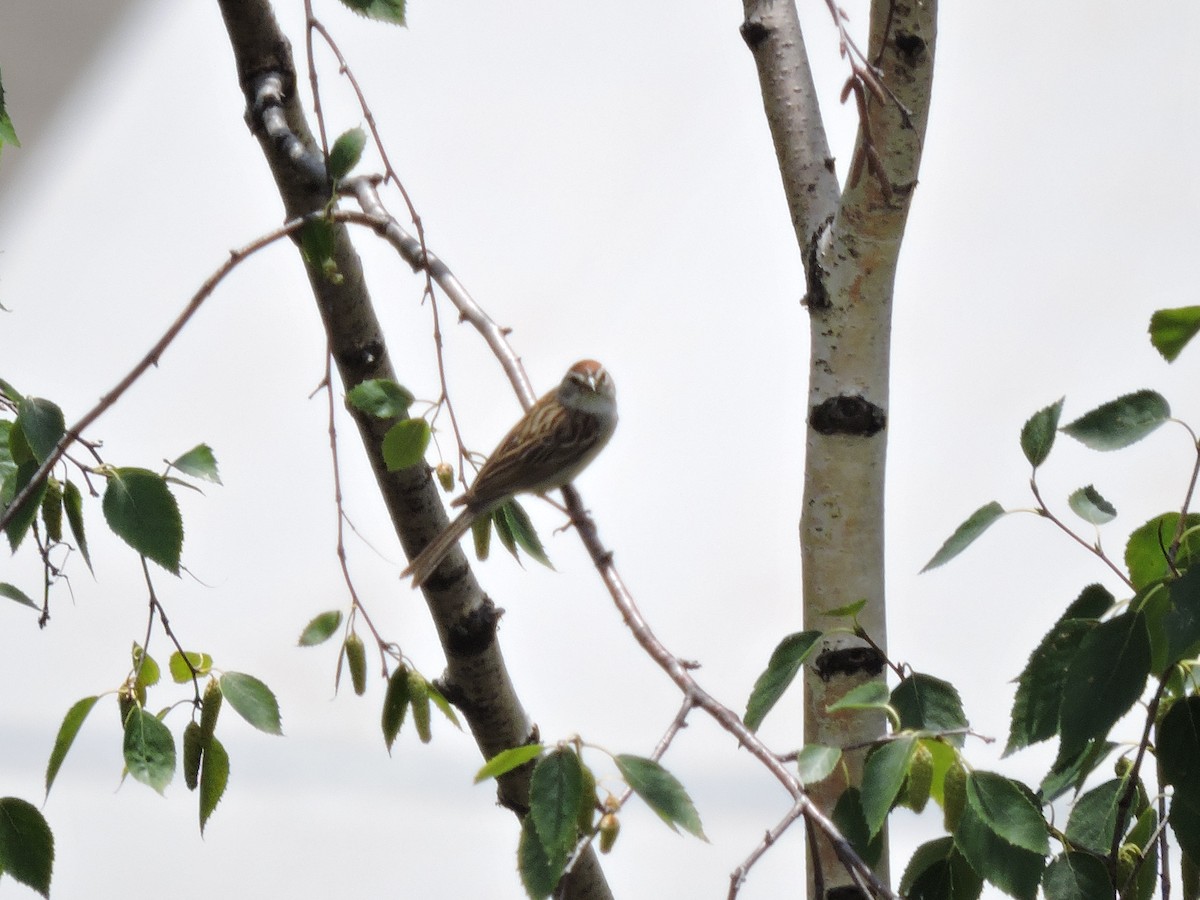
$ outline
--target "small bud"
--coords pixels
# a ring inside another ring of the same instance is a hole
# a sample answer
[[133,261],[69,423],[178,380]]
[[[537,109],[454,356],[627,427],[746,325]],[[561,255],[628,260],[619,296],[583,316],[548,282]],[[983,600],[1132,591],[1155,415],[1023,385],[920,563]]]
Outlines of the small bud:
[[223,696],[218,681],[214,678],[209,680],[202,701],[200,725],[201,731],[200,743],[202,747],[209,745],[214,734],[218,715],[222,704]]
[[966,802],[966,772],[961,762],[957,758],[946,773],[943,784],[944,804],[944,825],[947,832],[953,834],[958,827]]
[[194,791],[197,787],[202,755],[202,733],[199,724],[194,721],[190,721],[185,728],[183,734],[183,768],[185,783],[188,789]]
[[128,719],[130,713],[137,704],[136,696],[134,687],[127,683],[119,689],[117,696],[121,721],[123,728]]
[[922,812],[930,796],[933,774],[933,754],[923,743],[918,743],[909,766],[904,804],[916,812]]
[[436,466],[435,473],[443,491],[448,492],[453,490],[455,483],[455,477],[453,467],[445,462],[441,462]]
[[620,828],[619,820],[616,814],[612,812],[608,812],[601,817],[598,828],[599,836],[599,844],[601,853],[606,854],[610,852],[617,838]]

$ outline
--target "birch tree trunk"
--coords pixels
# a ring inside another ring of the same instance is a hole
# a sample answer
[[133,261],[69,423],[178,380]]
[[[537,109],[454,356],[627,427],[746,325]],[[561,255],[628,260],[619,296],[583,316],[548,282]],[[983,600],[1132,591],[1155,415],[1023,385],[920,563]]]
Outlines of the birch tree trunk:
[[[743,36],[756,61],[765,109],[806,274],[811,341],[804,493],[800,527],[804,627],[823,630],[847,623],[823,612],[861,600],[868,601],[858,618],[870,642],[845,635],[825,639],[815,665],[806,669],[805,742],[843,747],[868,742],[884,734],[883,715],[855,713],[827,714],[827,707],[854,687],[881,678],[887,648],[884,567],[884,484],[888,409],[891,314],[896,265],[917,176],[929,106],[936,35],[936,0],[872,0],[865,66],[848,49],[847,62],[854,66],[852,95],[859,104],[860,125],[845,189],[839,190],[794,0],[744,0]],[[809,895],[813,895],[813,866],[821,866],[828,897],[853,885],[823,839],[817,839],[817,859],[809,859]],[[841,783],[831,778],[813,787],[812,797],[829,812],[839,800]],[[853,785],[860,784],[864,749],[848,754]],[[885,833],[878,875],[888,880]]]

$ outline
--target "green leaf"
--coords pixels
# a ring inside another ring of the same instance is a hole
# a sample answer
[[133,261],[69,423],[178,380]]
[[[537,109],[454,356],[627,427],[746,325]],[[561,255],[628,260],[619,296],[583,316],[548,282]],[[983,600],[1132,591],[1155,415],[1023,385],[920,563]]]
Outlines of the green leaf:
[[1185,793],[1200,801],[1200,774],[1195,763],[1200,757],[1200,697],[1194,694],[1180,699],[1173,703],[1159,725],[1156,746],[1157,757],[1164,782],[1173,786],[1177,793]]
[[527,513],[518,501],[511,499],[500,507],[496,514],[503,516],[510,532],[517,545],[526,551],[536,561],[553,570],[553,566],[545,552],[543,545]]
[[823,632],[811,630],[791,634],[784,638],[773,651],[766,668],[756,681],[749,698],[743,719],[750,731],[756,731],[766,716],[793,681],[803,663],[818,644]]
[[1030,745],[1050,738],[1058,733],[1063,687],[1068,669],[1078,650],[1080,643],[1099,623],[1094,619],[1066,619],[1058,621],[1033,652],[1020,676],[1011,714],[1010,733],[1004,756]]
[[428,682],[417,672],[409,669],[407,673],[408,691],[413,716],[413,720],[420,742],[428,744],[432,739],[429,688]]
[[186,474],[218,484],[222,483],[219,475],[217,463],[211,447],[207,444],[201,443],[185,453],[172,462],[171,466]]
[[1102,451],[1122,449],[1144,438],[1170,418],[1170,408],[1166,399],[1153,390],[1142,390],[1103,404],[1063,427],[1063,431],[1091,449]]
[[536,831],[531,815],[526,815],[523,821],[518,848],[518,866],[522,883],[531,900],[543,900],[551,895],[562,875],[566,859],[550,859]]
[[[960,697],[955,687],[948,682],[923,673],[913,672],[902,680],[890,694],[890,704],[900,717],[900,729],[932,732],[936,733],[965,730],[969,725]],[[964,739],[964,734],[949,735],[947,739],[953,746],[961,747]]]
[[407,411],[415,399],[412,393],[394,381],[386,379],[369,379],[361,382],[350,390],[347,395],[347,400],[354,408],[378,418],[385,419],[407,416]]
[[583,792],[583,777],[581,760],[572,748],[559,747],[538,761],[531,776],[529,798],[530,806],[529,815],[548,858],[565,860],[570,853],[578,837],[578,813]]
[[1045,821],[1027,789],[1023,785],[995,773],[983,771],[968,772],[966,788],[968,805],[987,827],[1010,844],[1043,856],[1049,853],[1048,829]]
[[974,900],[980,895],[983,882],[954,846],[952,837],[946,836],[926,843],[918,847],[907,865],[899,887],[901,895],[916,900]]
[[1038,795],[1044,804],[1056,801],[1069,790],[1080,791],[1086,780],[1118,746],[1115,742],[1094,740],[1088,742],[1083,749],[1072,753],[1063,753],[1061,746],[1058,757],[1038,788]]
[[807,786],[821,781],[828,777],[836,768],[842,757],[842,752],[840,748],[816,744],[807,744],[800,751],[797,758],[797,762],[800,780]]
[[82,512],[82,497],[78,487],[72,482],[68,480],[65,484],[63,498],[64,508],[72,535],[89,569],[92,569],[85,533]]
[[416,465],[422,461],[431,437],[431,432],[428,422],[422,418],[411,418],[402,421],[391,427],[385,435],[382,442],[382,456],[389,471],[396,471]]
[[821,615],[826,617],[837,618],[856,618],[858,614],[868,603],[868,598],[863,598],[854,602],[822,611]]
[[1049,455],[1055,440],[1059,420],[1065,399],[1065,397],[1040,410],[1028,419],[1021,430],[1020,441],[1022,450],[1027,459],[1035,469],[1041,465]]
[[157,684],[161,677],[161,670],[156,661],[151,656],[144,654],[143,648],[135,642],[132,647],[131,655],[132,667],[137,673],[136,684],[141,687],[149,687]]
[[457,728],[461,729],[461,724],[451,704],[441,692],[433,683],[429,683],[427,687],[430,700],[437,709]]
[[336,139],[330,151],[327,166],[327,170],[330,177],[336,180],[344,178],[359,163],[367,138],[366,133],[361,127],[356,127],[345,132]]
[[923,573],[944,564],[962,552],[1007,511],[998,503],[993,501],[977,509],[969,518],[962,523],[922,569]]
[[1075,491],[1068,497],[1068,503],[1070,507],[1078,516],[1091,524],[1098,526],[1105,524],[1115,518],[1117,514],[1115,507],[1110,503],[1090,484]]
[[[1054,858],[1043,874],[1042,883],[1044,895],[1055,900],[1098,900],[1114,897],[1113,886],[1106,867],[1099,857],[1083,852],[1068,852]],[[1106,856],[1110,848],[1105,848]]]
[[[1149,807],[1142,812],[1134,826],[1126,837],[1126,842],[1138,847],[1142,852],[1143,862],[1134,878],[1133,890],[1131,894],[1124,894],[1132,900],[1151,900],[1157,887],[1158,873],[1158,841],[1153,839],[1156,834],[1158,826],[1158,815],[1155,807]],[[1127,886],[1121,885],[1121,889],[1125,890]]]
[[234,672],[226,672],[220,678],[220,692],[229,703],[250,725],[264,732],[277,735],[282,735],[279,707],[276,698],[266,684],[251,675]]
[[620,772],[629,787],[674,830],[677,824],[695,836],[706,841],[699,816],[688,794],[678,780],[659,764],[651,759],[621,753],[614,758]]
[[410,700],[408,684],[408,669],[404,666],[398,666],[389,677],[382,713],[381,724],[389,754],[403,724]]
[[226,750],[216,736],[211,736],[203,751],[199,783],[199,809],[200,827],[202,835],[208,821],[221,799],[227,786],[229,771],[229,759]]
[[14,424],[11,420],[0,419],[0,483],[16,473],[18,465],[13,456],[10,445],[11,439],[14,432]]
[[1118,816],[1118,807],[1127,786],[1125,780],[1120,778],[1107,781],[1090,790],[1077,799],[1071,808],[1065,833],[1071,845],[1105,856],[1110,852]]
[[335,247],[335,239],[332,221],[324,216],[315,216],[306,220],[300,231],[300,245],[302,256],[310,267],[319,269],[327,281],[338,285],[343,280],[334,257]]
[[[967,803],[954,837],[956,846],[973,869],[984,878],[1017,900],[1034,900],[1045,864],[1046,853],[1036,853],[1008,842],[985,822],[972,804]],[[1042,822],[1043,832],[1046,825]]]
[[[1130,534],[1125,551],[1125,564],[1135,588],[1139,591],[1148,585],[1171,576],[1172,571],[1165,553],[1174,539],[1179,523],[1179,513],[1166,513],[1151,519]],[[1191,530],[1200,526],[1200,514],[1189,513],[1185,523],[1185,536],[1174,563],[1178,569],[1189,568],[1193,562],[1200,561],[1200,533]]]
[[51,401],[34,397],[26,397],[19,403],[16,425],[22,432],[34,456],[39,464],[45,461],[50,456],[65,433],[66,428],[64,415],[61,409]]
[[860,801],[869,836],[873,838],[879,832],[903,785],[917,744],[917,736],[909,734],[886,741],[874,748],[867,756],[863,771]]
[[341,0],[347,7],[359,14],[377,20],[402,26],[406,25],[405,16],[405,0]]
[[0,597],[5,597],[27,606],[36,610],[41,608],[30,597],[14,585],[7,583],[0,583]]
[[54,843],[52,831],[44,817],[31,803],[14,797],[2,797],[0,801],[0,871],[48,898],[54,859]]
[[52,751],[50,755],[45,776],[45,788],[47,796],[68,753],[84,721],[99,698],[94,695],[77,701],[68,711],[58,731]]
[[[47,483],[44,479],[33,491],[31,495],[24,501],[5,527],[11,550],[16,551],[35,520],[47,488]],[[5,510],[12,501],[31,481],[38,468],[38,464],[33,458],[19,464],[16,474],[7,479],[4,484],[5,489],[3,498]]]
[[1157,310],[1152,314],[1149,327],[1151,343],[1168,362],[1172,362],[1178,357],[1182,350],[1200,329],[1200,305],[1180,308]]
[[879,710],[895,714],[889,702],[889,694],[886,684],[878,679],[857,686],[849,691],[834,703],[827,707],[827,712],[835,712],[843,710]]
[[1089,739],[1106,737],[1110,728],[1130,709],[1143,692],[1150,665],[1150,646],[1143,614],[1128,612],[1100,624],[1084,636],[1066,674],[1060,718],[1062,746],[1066,753],[1081,749]]
[[207,675],[211,670],[213,662],[210,654],[187,651],[186,658],[176,650],[169,658],[168,668],[174,682],[181,684],[192,681],[193,668],[197,676]]
[[1162,629],[1167,639],[1167,659],[1163,662],[1164,667],[1186,659],[1190,659],[1200,654],[1200,567],[1193,566],[1168,586],[1170,605],[1162,619]]
[[855,788],[848,788],[841,793],[836,803],[831,817],[839,830],[864,862],[873,868],[882,856],[883,844],[883,834],[877,834],[871,839],[863,813],[859,791]]
[[313,618],[305,627],[299,639],[298,646],[313,646],[322,643],[331,637],[340,625],[342,620],[342,614],[340,610],[331,610],[322,613]]
[[507,518],[499,508],[491,513],[489,517],[495,527],[496,534],[504,548],[515,558],[517,558],[516,541]]
[[176,751],[174,741],[170,731],[159,719],[139,706],[133,706],[126,720],[123,749],[125,763],[130,775],[162,794],[172,779],[176,763]]
[[161,476],[142,468],[115,468],[110,471],[102,506],[107,523],[112,530],[136,551],[174,574],[178,574],[183,538],[182,520],[178,506],[165,481]]
[[545,751],[545,746],[538,743],[519,746],[502,751],[491,758],[476,774],[474,780],[476,784],[488,779],[497,778],[535,759]]

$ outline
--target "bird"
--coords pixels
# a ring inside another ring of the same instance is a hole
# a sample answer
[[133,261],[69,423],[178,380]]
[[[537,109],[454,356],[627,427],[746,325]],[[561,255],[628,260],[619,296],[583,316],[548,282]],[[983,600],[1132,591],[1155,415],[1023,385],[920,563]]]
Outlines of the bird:
[[484,463],[470,487],[451,504],[465,509],[414,558],[400,577],[412,576],[412,587],[420,587],[431,575],[457,541],[480,519],[490,514],[514,496],[523,493],[542,494],[570,483],[599,453],[614,434],[617,418],[615,384],[602,363],[587,358],[572,365],[558,386],[539,399],[511,429]]

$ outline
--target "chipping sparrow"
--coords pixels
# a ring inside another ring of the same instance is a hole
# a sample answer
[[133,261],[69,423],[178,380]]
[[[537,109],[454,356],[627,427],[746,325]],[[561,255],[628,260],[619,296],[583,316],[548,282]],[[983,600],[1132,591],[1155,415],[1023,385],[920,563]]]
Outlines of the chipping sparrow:
[[507,434],[481,468],[471,487],[451,504],[466,508],[414,558],[401,577],[412,575],[414,589],[425,582],[453,546],[480,517],[489,514],[518,493],[541,494],[569,483],[590,463],[610,439],[617,424],[615,387],[603,365],[593,360],[581,360],[570,368],[558,386],[538,400]]

